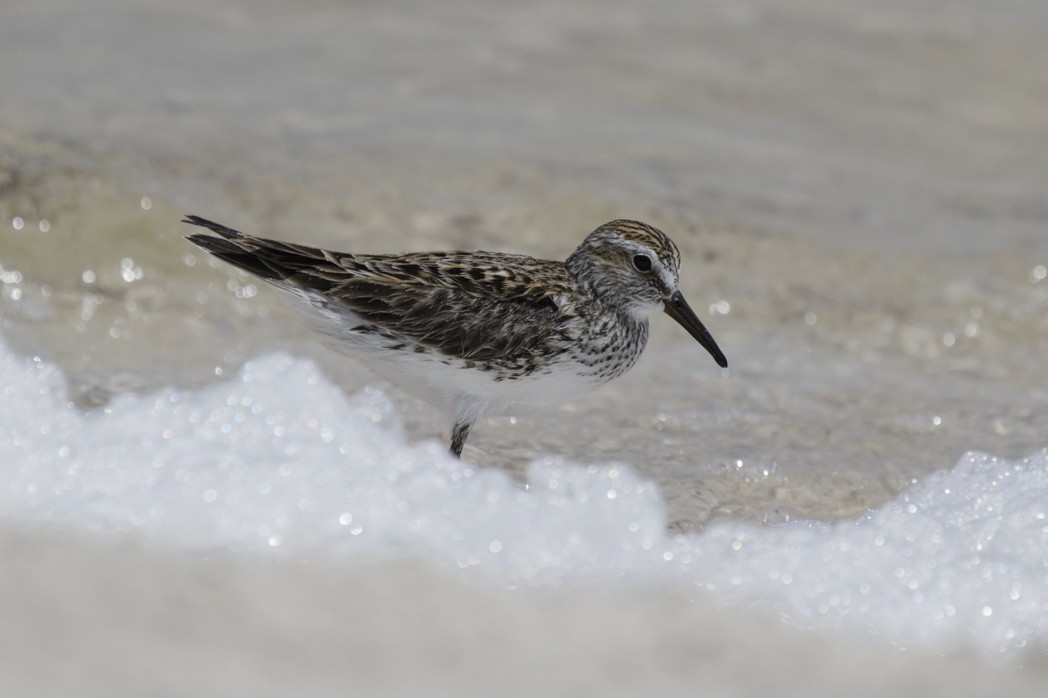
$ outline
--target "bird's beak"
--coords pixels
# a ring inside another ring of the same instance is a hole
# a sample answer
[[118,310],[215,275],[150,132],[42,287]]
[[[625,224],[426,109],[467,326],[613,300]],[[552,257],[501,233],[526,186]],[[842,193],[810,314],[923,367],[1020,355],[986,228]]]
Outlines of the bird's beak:
[[719,366],[726,368],[729,363],[712,336],[687,303],[678,289],[668,298],[664,300],[664,311],[690,333],[712,356]]

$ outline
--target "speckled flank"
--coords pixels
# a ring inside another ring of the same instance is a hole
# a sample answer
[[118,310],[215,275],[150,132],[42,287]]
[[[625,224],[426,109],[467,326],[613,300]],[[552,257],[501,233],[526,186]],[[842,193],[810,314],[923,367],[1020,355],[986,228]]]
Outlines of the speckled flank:
[[518,255],[484,252],[439,252],[396,255],[362,255],[336,252],[250,236],[194,215],[184,221],[208,229],[216,235],[192,234],[187,239],[216,256],[255,275],[303,301],[315,327],[336,347],[352,352],[373,368],[381,364],[390,380],[447,404],[455,413],[451,450],[458,456],[476,418],[489,410],[567,401],[579,392],[622,375],[635,364],[647,343],[649,312],[664,308],[712,353],[721,366],[727,362],[694,313],[677,310],[683,302],[678,289],[680,254],[673,242],[662,232],[639,221],[615,220],[594,230],[564,263]]

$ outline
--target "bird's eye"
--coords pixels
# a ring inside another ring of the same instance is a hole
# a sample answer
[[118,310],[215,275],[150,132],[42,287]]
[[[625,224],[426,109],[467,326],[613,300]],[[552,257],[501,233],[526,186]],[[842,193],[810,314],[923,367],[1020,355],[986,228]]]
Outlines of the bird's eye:
[[638,254],[633,257],[633,265],[638,271],[647,272],[651,270],[652,266],[652,262],[649,256],[642,254]]

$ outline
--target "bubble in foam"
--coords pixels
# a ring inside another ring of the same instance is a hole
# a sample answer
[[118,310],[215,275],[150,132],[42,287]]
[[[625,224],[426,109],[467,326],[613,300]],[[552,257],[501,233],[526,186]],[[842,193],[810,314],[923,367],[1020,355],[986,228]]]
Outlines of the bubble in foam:
[[207,550],[219,547],[243,554],[336,558],[351,563],[376,557],[408,555],[500,585],[557,585],[571,580],[597,584],[624,579],[655,585],[684,583],[731,604],[757,605],[805,626],[859,625],[903,645],[967,642],[996,654],[1048,645],[1048,452],[1014,462],[972,452],[951,468],[924,478],[881,508],[845,522],[794,521],[766,527],[724,521],[693,535],[668,535],[664,502],[653,485],[624,464],[578,467],[552,456],[529,465],[526,488],[506,473],[450,458],[441,442],[408,443],[394,408],[380,391],[369,389],[348,398],[311,362],[274,354],[248,362],[234,378],[199,390],[168,389],[149,396],[122,396],[102,410],[85,413],[68,404],[61,372],[43,361],[19,357],[0,345],[0,463],[6,464],[0,511],[8,521],[73,527],[99,535],[132,534],[163,544]]

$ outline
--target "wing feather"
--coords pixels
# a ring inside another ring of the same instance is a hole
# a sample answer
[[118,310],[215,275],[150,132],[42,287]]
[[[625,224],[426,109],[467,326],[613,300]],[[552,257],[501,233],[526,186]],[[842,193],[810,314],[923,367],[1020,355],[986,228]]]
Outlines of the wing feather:
[[448,356],[471,361],[489,361],[527,367],[553,343],[572,341],[576,332],[576,318],[563,298],[571,292],[573,283],[562,263],[518,255],[478,252],[423,253],[399,255],[354,255],[250,236],[196,216],[188,216],[185,222],[204,227],[219,235],[193,234],[188,239],[216,256],[285,290],[302,289],[322,295],[327,301],[341,304],[367,325],[357,329],[415,342],[419,350],[432,349]]

